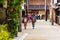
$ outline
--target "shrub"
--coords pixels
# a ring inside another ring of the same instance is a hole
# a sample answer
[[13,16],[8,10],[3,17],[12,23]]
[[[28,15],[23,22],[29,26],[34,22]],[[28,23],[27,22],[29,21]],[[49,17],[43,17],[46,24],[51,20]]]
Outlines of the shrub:
[[7,7],[8,7],[7,11],[7,15],[8,25],[10,29],[9,31],[11,32],[11,37],[15,37],[17,35],[18,29],[19,24],[20,26],[19,21],[21,21],[17,18],[19,18],[19,14],[21,9],[21,5],[23,1],[24,0],[8,0],[7,3],[8,1]]
[[7,24],[3,25],[0,25],[0,40],[13,40],[10,38],[10,34],[7,30]]

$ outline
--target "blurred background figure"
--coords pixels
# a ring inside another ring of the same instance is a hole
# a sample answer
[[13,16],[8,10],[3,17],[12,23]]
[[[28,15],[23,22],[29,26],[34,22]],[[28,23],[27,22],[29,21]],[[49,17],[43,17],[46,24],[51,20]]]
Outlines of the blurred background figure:
[[29,13],[28,16],[29,22],[31,22],[32,18],[32,13]]
[[36,20],[36,16],[34,14],[32,17],[32,26],[34,30]]
[[22,21],[24,25],[25,30],[27,26],[28,18],[26,17],[24,17]]

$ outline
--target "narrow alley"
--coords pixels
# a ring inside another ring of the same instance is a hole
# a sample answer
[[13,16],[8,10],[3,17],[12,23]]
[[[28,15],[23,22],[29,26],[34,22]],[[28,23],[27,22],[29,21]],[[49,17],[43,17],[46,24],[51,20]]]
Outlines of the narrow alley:
[[26,31],[24,28],[22,24],[22,32],[28,34],[24,36],[26,37],[22,36],[25,38],[22,40],[60,40],[60,27],[56,24],[55,23],[52,27],[51,22],[47,21],[47,22],[44,20],[37,20],[34,31],[32,28],[32,24],[30,23],[28,23]]

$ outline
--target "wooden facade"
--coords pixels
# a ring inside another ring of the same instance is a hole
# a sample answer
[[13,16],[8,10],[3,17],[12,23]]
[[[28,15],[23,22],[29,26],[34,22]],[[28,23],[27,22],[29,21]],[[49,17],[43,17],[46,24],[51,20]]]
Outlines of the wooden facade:
[[[28,7],[28,9],[35,10],[41,10],[45,9],[45,0],[28,0],[29,1],[25,0],[27,1],[27,4],[26,4]],[[49,10],[50,1],[51,0],[46,0],[47,1],[46,5]],[[26,8],[26,7],[25,6],[25,8]]]
[[[45,0],[26,0],[24,1],[28,3],[24,5],[26,5],[25,8],[25,10],[27,5],[28,12],[29,14],[29,12],[42,14],[42,15],[46,15],[45,12]],[[46,0],[47,3],[46,4],[47,10],[49,10],[49,8],[51,0]]]
[[[45,0],[29,0],[29,5],[45,5]],[[51,0],[47,0],[47,5],[49,5],[50,1]]]
[[59,2],[58,9],[56,11],[56,22],[59,26],[60,24],[60,0],[58,0],[58,1],[57,5]]
[[[60,7],[59,8],[58,3],[60,3],[60,0],[57,0],[57,3],[53,3],[54,5],[54,6],[50,8],[50,21],[52,21],[52,17],[53,17],[53,21],[58,24],[60,24],[60,20],[59,22],[60,19],[59,13],[60,15],[60,9],[59,11]],[[57,6],[58,6],[58,7],[57,8]],[[52,14],[53,14],[53,15],[52,16]]]

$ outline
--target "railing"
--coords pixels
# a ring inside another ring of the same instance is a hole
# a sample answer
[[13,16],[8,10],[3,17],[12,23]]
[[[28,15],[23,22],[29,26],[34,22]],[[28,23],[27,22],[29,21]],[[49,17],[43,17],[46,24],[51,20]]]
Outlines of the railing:
[[[28,9],[45,9],[45,5],[30,5],[29,4]],[[49,8],[47,5],[47,10]]]

